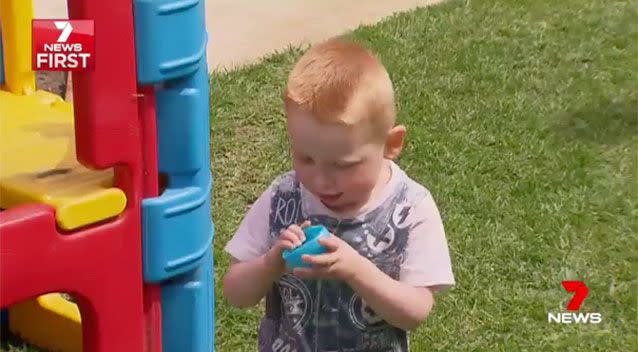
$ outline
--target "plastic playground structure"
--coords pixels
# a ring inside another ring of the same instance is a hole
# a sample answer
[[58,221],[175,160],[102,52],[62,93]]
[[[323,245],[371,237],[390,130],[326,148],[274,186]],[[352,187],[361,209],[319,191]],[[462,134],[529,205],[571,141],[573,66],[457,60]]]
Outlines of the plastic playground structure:
[[[95,71],[73,73],[73,105],[50,93],[35,89],[35,74],[31,68],[31,24],[34,9],[31,0],[0,0],[0,209],[0,306],[8,311],[9,330],[31,344],[53,351],[118,352],[209,352],[214,350],[214,290],[212,240],[209,105],[209,83],[205,52],[207,39],[203,0],[68,0],[69,19],[89,19],[95,21]],[[72,295],[72,302],[59,293]]]

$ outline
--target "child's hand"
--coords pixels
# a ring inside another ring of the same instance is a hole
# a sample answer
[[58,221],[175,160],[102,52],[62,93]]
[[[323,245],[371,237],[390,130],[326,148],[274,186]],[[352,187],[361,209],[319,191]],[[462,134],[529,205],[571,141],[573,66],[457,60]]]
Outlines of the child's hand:
[[319,239],[319,243],[327,248],[327,253],[319,255],[303,255],[302,260],[313,265],[311,268],[298,268],[294,270],[294,274],[305,279],[326,279],[348,281],[361,271],[369,261],[361,255],[347,243],[333,234],[327,238],[323,238]]
[[266,254],[266,264],[277,269],[277,273],[281,275],[286,271],[286,264],[282,257],[283,250],[291,250],[301,245],[305,240],[305,235],[303,231],[304,227],[310,226],[311,222],[307,220],[300,225],[294,224],[289,226],[288,228],[281,231],[280,235],[275,244]]

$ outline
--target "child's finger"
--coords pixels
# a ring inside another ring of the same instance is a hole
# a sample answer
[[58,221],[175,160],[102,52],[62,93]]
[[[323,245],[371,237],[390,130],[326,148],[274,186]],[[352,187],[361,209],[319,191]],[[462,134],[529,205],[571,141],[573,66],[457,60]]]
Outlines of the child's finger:
[[288,229],[288,231],[292,231],[302,242],[305,241],[305,235],[301,227],[295,224],[293,225],[291,225]]
[[288,240],[281,240],[279,244],[280,244],[280,247],[284,249],[291,250],[295,248],[295,247],[294,243]]
[[298,236],[298,235],[288,229],[281,234],[280,239],[283,240],[287,240],[293,243],[294,246],[298,246],[302,244],[302,242]]
[[332,252],[336,251],[339,247],[341,242],[339,238],[333,235],[330,235],[332,236],[326,238],[324,237],[319,239],[318,242],[321,245],[327,248],[329,250],[328,251]]
[[309,220],[305,220],[300,226],[302,229],[306,227],[311,226],[311,221]]
[[316,255],[303,255],[302,257],[302,261],[303,261],[310,264],[322,266],[328,266],[336,262],[337,258],[337,255],[333,252],[324,254]]

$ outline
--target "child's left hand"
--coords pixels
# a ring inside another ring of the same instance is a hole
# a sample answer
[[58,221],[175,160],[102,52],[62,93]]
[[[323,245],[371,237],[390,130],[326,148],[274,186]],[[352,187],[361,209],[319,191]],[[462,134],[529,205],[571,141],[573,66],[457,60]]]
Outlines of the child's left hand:
[[312,264],[312,268],[298,268],[294,269],[293,273],[298,276],[305,279],[325,279],[347,281],[351,280],[365,265],[367,259],[362,256],[347,243],[333,234],[327,238],[320,238],[318,243],[327,248],[327,252],[320,255],[303,255],[302,260],[307,263]]

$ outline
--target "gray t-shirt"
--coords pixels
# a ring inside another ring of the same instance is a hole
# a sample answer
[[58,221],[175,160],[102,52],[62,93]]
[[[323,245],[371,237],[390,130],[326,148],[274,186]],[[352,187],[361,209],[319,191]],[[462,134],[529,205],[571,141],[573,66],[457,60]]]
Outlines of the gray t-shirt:
[[[438,290],[454,285],[448,246],[439,212],[429,191],[408,177],[395,163],[391,163],[392,175],[379,197],[361,210],[352,219],[342,219],[300,184],[292,171],[278,177],[251,207],[233,238],[226,244],[226,251],[239,261],[248,261],[259,257],[267,252],[275,242],[281,230],[292,224],[299,224],[308,218],[313,225],[321,224],[341,238],[392,278],[416,287],[429,287]],[[274,284],[266,298],[266,314],[261,323],[259,334],[259,352],[268,352],[389,351],[408,351],[407,333],[386,323],[344,282],[325,280],[303,280],[291,274],[287,274]]]

